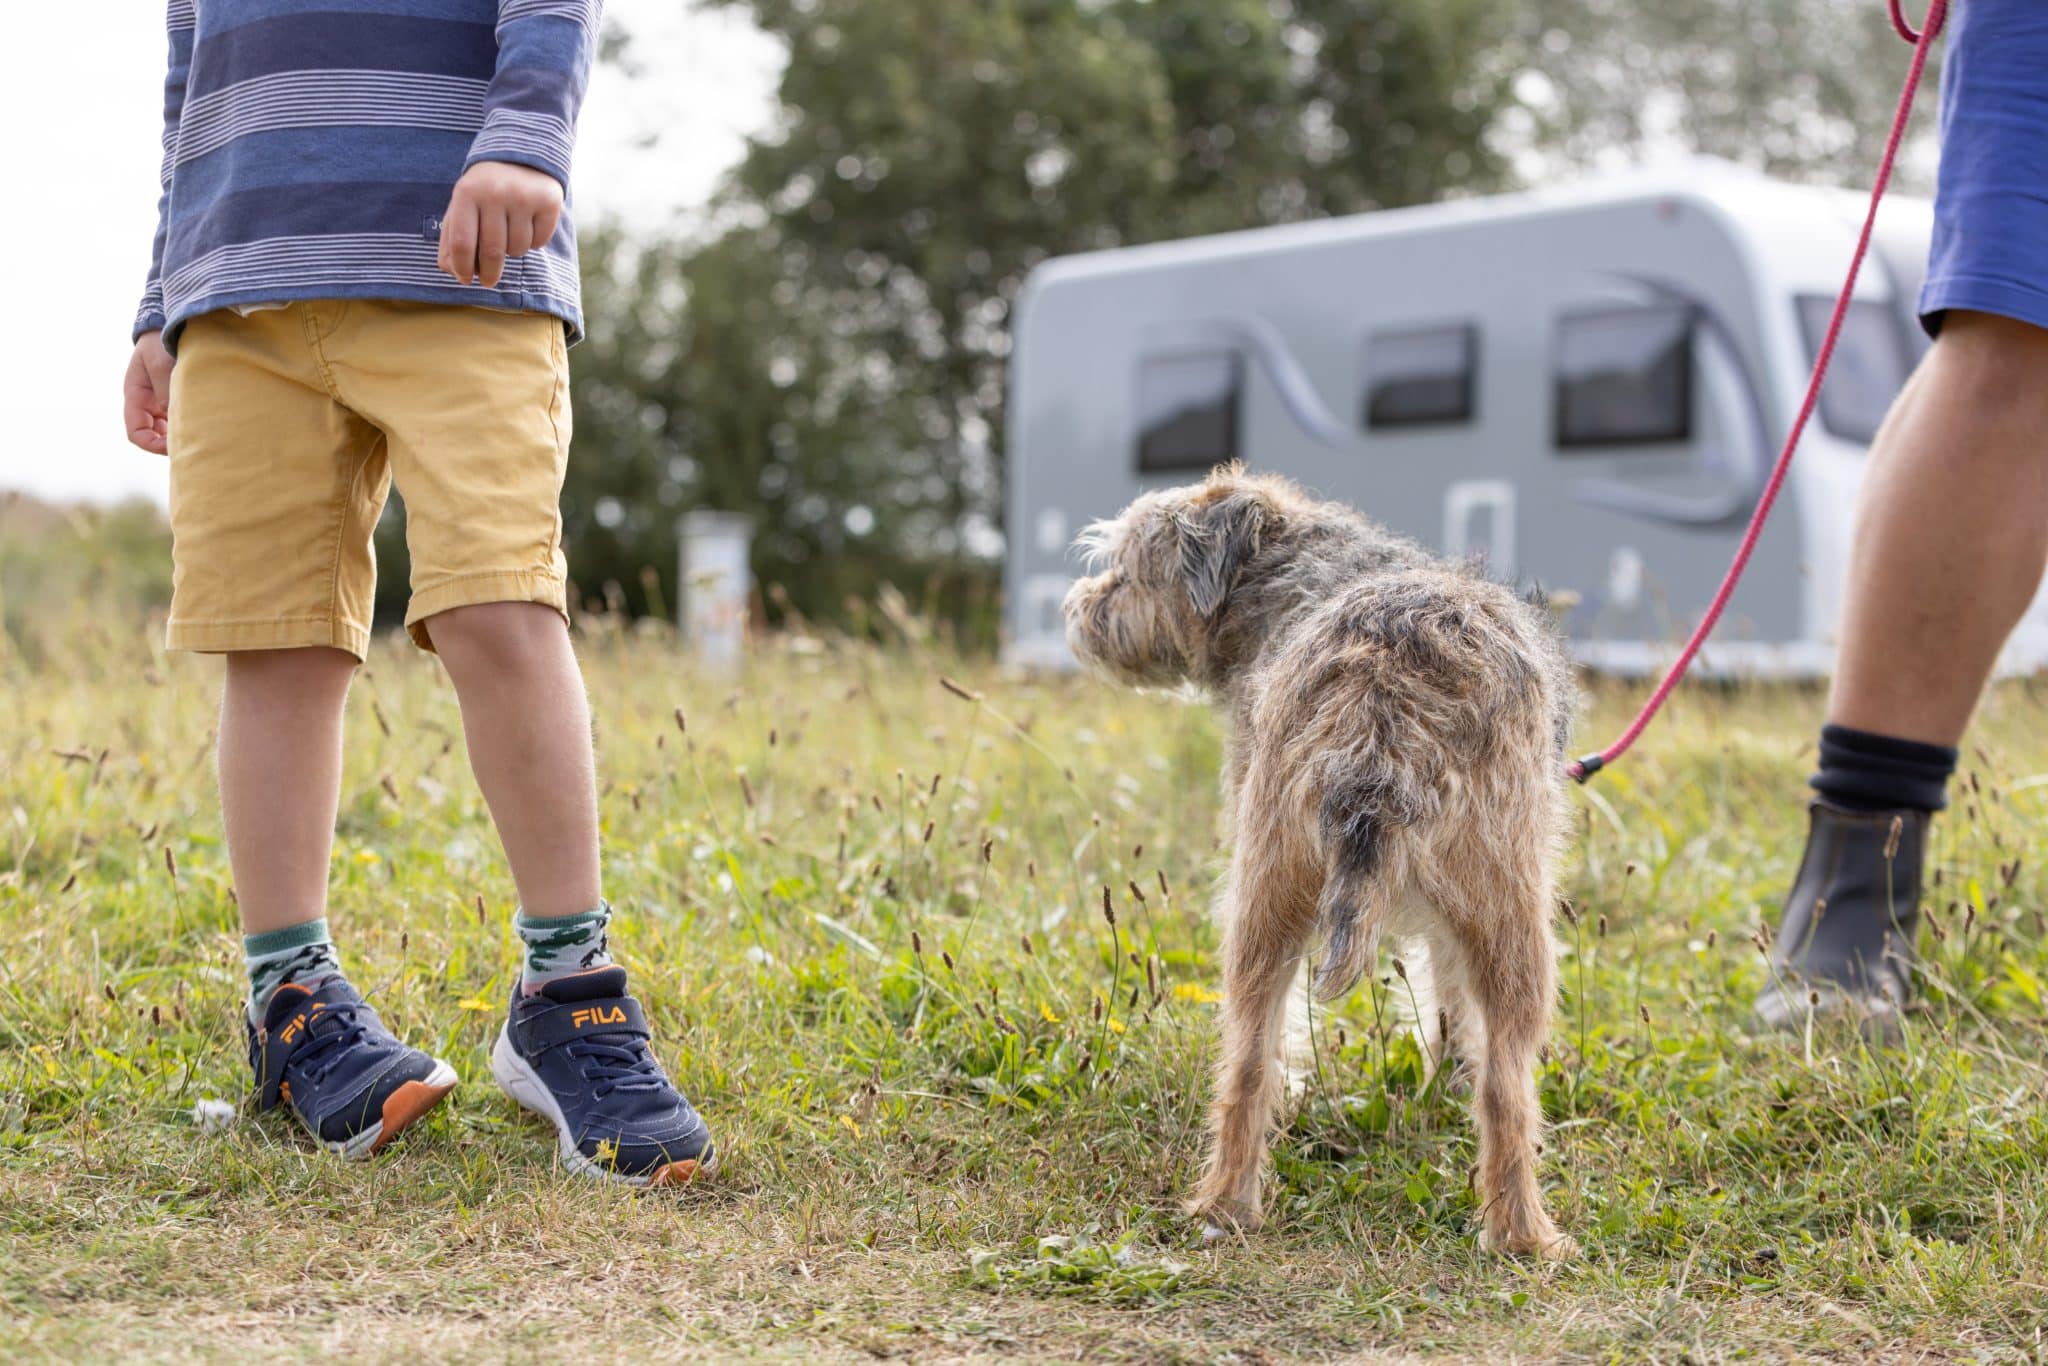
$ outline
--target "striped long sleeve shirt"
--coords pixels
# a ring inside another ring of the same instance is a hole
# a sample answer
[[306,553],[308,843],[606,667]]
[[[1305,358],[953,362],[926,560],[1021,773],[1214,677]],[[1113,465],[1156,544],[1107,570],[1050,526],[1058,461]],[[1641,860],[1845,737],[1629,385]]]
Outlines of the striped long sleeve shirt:
[[569,211],[551,241],[508,263],[498,287],[462,286],[436,268],[441,217],[459,175],[479,161],[513,162],[542,170],[568,186],[575,125],[588,80],[603,0],[170,0],[162,195],[149,279],[133,333],[162,329],[173,347],[182,321],[221,308],[311,299],[397,299],[544,312],[564,319],[573,342],[582,332],[575,235]]

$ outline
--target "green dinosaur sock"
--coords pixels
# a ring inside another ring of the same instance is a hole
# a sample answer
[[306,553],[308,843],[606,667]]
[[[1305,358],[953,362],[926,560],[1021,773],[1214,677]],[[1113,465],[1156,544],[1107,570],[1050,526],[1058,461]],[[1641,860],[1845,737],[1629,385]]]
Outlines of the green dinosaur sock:
[[277,987],[288,981],[308,982],[341,972],[324,918],[274,931],[243,936],[249,988],[247,1011],[252,1025],[261,1026],[263,1015]]
[[595,909],[567,916],[550,918],[530,918],[523,910],[515,917],[514,926],[523,944],[522,986],[529,994],[551,980],[611,963],[607,932],[612,908],[601,900]]

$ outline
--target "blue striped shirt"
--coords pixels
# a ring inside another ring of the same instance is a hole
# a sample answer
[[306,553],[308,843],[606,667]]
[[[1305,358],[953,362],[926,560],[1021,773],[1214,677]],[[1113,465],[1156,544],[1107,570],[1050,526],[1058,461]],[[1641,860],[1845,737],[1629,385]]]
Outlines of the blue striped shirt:
[[565,320],[573,342],[582,332],[575,231],[567,210],[553,239],[509,263],[497,288],[459,285],[437,267],[441,215],[459,176],[477,161],[513,162],[542,170],[568,186],[575,125],[587,84],[603,0],[169,0],[162,197],[148,283],[134,335],[161,328],[172,345],[184,320],[225,307],[313,299],[399,299],[550,313]]

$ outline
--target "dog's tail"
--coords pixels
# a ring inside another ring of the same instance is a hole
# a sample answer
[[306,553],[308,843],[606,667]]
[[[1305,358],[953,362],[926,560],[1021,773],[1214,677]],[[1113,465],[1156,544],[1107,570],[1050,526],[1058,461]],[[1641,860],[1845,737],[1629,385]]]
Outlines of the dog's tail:
[[1370,778],[1329,788],[1322,804],[1320,824],[1328,866],[1317,912],[1324,952],[1314,980],[1314,990],[1324,1001],[1338,998],[1348,993],[1371,968],[1389,908],[1390,893],[1402,880],[1387,866],[1390,852],[1398,857],[1399,833],[1414,815],[1396,784]]

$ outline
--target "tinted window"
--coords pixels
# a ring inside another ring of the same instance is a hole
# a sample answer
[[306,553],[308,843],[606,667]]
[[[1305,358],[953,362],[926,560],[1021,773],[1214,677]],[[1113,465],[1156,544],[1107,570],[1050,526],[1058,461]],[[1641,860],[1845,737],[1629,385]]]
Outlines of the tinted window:
[[1470,421],[1475,405],[1476,329],[1471,324],[1374,334],[1368,345],[1365,421],[1368,428],[1385,428]]
[[[1820,416],[1826,429],[1838,437],[1868,445],[1908,375],[1909,361],[1900,323],[1889,304],[1854,299],[1847,310],[1830,371],[1821,391]],[[1821,296],[1802,296],[1797,301],[1810,358],[1816,358],[1836,300]]]
[[1217,352],[1154,358],[1141,363],[1138,386],[1139,431],[1137,461],[1140,472],[1202,471],[1237,458],[1242,364],[1235,353]]
[[1561,448],[1684,441],[1691,437],[1694,310],[1683,304],[1613,309],[1567,315],[1560,320],[1556,336],[1555,375],[1556,441]]

